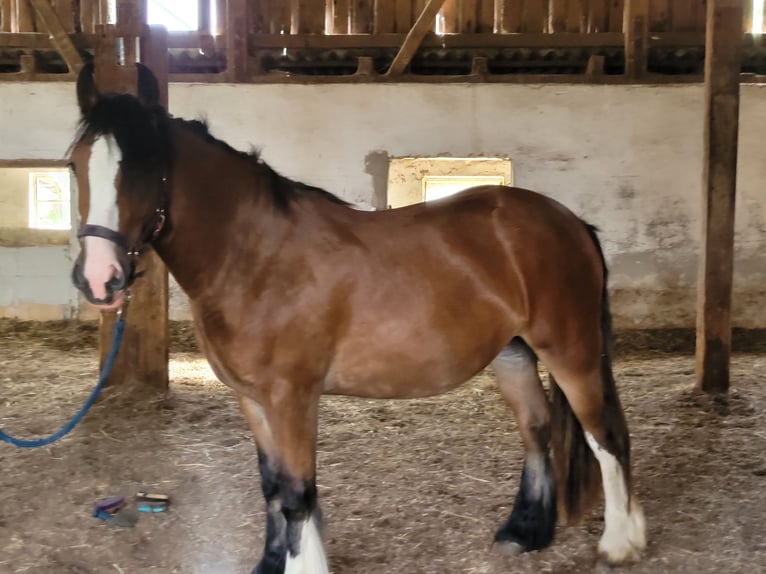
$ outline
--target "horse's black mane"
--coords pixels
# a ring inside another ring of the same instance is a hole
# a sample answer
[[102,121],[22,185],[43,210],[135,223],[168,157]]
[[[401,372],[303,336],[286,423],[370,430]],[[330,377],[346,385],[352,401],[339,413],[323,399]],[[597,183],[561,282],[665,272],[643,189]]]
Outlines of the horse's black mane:
[[268,181],[273,205],[280,212],[289,213],[293,202],[303,195],[313,195],[338,204],[349,205],[346,201],[320,188],[292,180],[279,174],[261,159],[258,151],[244,152],[235,149],[225,142],[214,137],[210,132],[206,121],[175,118],[160,106],[147,107],[134,96],[122,94],[108,94],[102,96],[86,116],[82,118],[75,142],[86,136],[113,135],[120,148],[124,172],[133,171],[154,172],[166,174],[171,172],[174,154],[172,126],[178,126],[198,136],[208,143],[224,149],[229,153],[249,161]]

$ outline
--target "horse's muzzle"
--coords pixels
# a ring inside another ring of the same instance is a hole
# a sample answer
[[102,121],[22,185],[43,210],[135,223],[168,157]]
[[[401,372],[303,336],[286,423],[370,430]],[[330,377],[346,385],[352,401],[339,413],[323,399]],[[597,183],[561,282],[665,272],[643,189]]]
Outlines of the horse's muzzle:
[[130,285],[135,277],[135,271],[134,266],[127,255],[117,257],[120,264],[121,270],[119,274],[112,277],[105,285],[106,296],[102,299],[96,298],[93,294],[90,284],[84,274],[83,253],[81,252],[74,264],[71,277],[74,285],[78,290],[82,292],[88,302],[97,307],[112,307],[117,305],[121,302],[124,292]]

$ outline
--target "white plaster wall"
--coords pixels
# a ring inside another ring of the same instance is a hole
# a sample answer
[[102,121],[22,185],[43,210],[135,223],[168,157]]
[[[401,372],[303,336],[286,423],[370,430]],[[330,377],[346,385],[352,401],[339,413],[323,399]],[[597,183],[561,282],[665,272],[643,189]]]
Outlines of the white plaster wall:
[[[264,159],[283,174],[319,186],[365,206],[374,205],[374,187],[380,184],[380,157],[501,155],[512,157],[515,184],[555,196],[587,220],[599,226],[612,271],[613,307],[619,326],[694,326],[696,267],[700,233],[704,91],[701,85],[658,86],[516,85],[269,85],[171,84],[170,109],[176,116],[208,118],[213,134],[241,149],[260,147]],[[736,238],[738,249],[735,273],[735,324],[766,327],[766,146],[762,144],[766,126],[766,86],[746,85],[742,89]],[[0,84],[0,158],[60,159],[69,145],[78,116],[72,83],[5,83]],[[183,317],[183,305],[174,312]]]

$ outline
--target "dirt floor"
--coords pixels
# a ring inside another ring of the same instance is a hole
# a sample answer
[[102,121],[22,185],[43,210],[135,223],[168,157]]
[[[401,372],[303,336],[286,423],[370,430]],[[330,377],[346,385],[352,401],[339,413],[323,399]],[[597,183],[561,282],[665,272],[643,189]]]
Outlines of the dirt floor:
[[[260,554],[264,521],[254,446],[231,393],[215,380],[195,348],[188,324],[174,325],[170,393],[164,397],[110,388],[78,429],[54,446],[25,451],[0,443],[0,574],[125,574],[132,573],[237,574],[250,572]],[[579,526],[559,529],[553,547],[513,559],[496,555],[490,547],[495,528],[508,517],[517,486],[522,459],[515,424],[495,388],[491,373],[484,373],[455,392],[436,398],[408,401],[376,401],[342,398],[322,399],[318,485],[327,523],[327,545],[333,574],[464,574],[612,572],[596,560],[596,547],[603,523],[598,513]],[[615,368],[632,433],[636,483],[649,523],[649,545],[642,563],[614,570],[628,573],[766,573],[766,333],[738,333],[732,365],[732,392],[728,398],[713,399],[694,392],[694,364],[688,332],[656,332],[620,337]],[[0,426],[23,437],[44,435],[59,427],[79,408],[98,377],[93,324],[0,322]],[[171,495],[172,509],[164,514],[142,514],[135,528],[120,528],[90,516],[94,500],[109,494],[133,495],[144,488]]]

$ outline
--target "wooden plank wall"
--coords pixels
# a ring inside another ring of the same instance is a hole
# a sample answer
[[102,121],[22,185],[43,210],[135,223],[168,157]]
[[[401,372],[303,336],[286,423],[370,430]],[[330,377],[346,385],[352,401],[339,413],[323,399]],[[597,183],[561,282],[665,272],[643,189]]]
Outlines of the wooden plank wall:
[[[440,32],[449,33],[598,33],[623,31],[625,0],[446,0],[437,17]],[[247,13],[247,33],[254,34],[371,34],[407,33],[422,12],[426,0],[242,0]],[[648,0],[649,33],[704,33],[707,0]],[[94,33],[97,25],[106,23],[106,0],[49,0],[67,33]],[[40,25],[28,0],[1,0],[0,5],[0,32],[40,32]],[[227,10],[233,0],[198,0],[201,18],[201,33],[226,34]],[[743,0],[743,32],[749,32],[752,25],[758,32],[766,23],[752,23],[752,0]],[[217,30],[209,30],[211,6],[217,11]],[[147,0],[138,0],[144,14]]]

